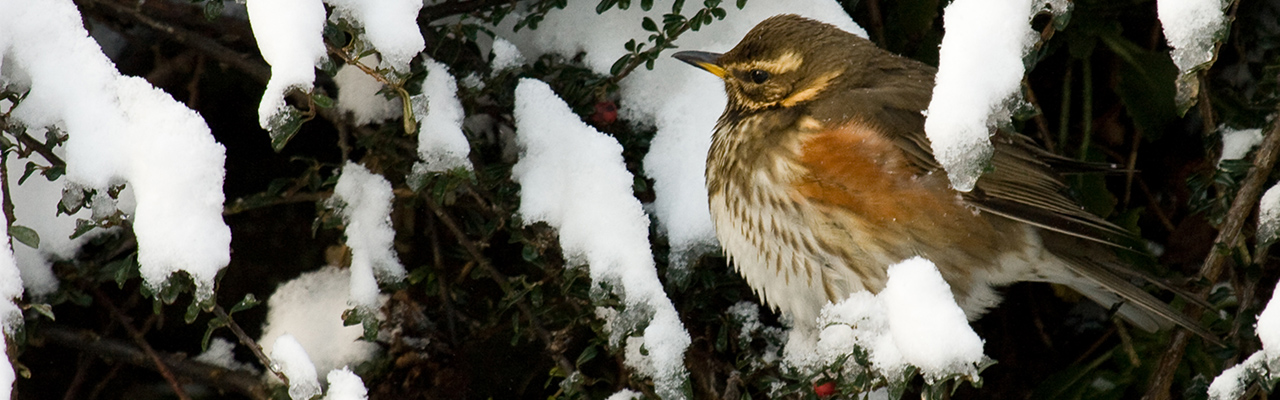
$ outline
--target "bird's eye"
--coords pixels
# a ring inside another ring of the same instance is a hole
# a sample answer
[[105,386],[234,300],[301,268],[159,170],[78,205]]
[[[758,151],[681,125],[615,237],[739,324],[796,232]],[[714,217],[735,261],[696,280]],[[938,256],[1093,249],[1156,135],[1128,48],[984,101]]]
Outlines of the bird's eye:
[[760,84],[766,81],[770,76],[768,72],[758,69],[750,70],[749,74],[752,81],[757,84]]

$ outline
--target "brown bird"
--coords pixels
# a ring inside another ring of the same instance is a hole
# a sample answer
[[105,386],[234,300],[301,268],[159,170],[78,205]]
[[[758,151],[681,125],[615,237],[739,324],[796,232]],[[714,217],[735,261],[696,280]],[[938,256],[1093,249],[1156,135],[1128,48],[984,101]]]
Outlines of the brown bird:
[[1086,211],[1064,193],[1066,189],[1054,167],[1086,166],[1038,149],[1026,136],[995,131],[992,167],[969,193],[952,190],[925,137],[922,111],[929,107],[936,69],[878,48],[871,42],[830,25],[794,15],[779,15],[761,22],[726,54],[682,50],[672,56],[722,77],[729,103],[716,126],[705,170],[710,209],[719,242],[737,270],[767,304],[794,317],[796,326],[813,330],[820,308],[864,289],[877,293],[885,287],[887,267],[917,255],[933,261],[971,321],[1001,301],[994,288],[1020,281],[1046,281],[1069,286],[1150,332],[1176,323],[1214,341],[1211,333],[1124,278],[1141,275],[1123,265],[1109,247],[1122,247],[1130,233]]

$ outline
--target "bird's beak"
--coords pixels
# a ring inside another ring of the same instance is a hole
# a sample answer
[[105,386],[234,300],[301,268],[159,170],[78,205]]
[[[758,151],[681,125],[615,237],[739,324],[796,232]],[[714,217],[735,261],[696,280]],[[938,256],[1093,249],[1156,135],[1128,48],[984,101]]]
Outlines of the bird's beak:
[[722,54],[700,51],[680,51],[671,56],[677,59],[699,68],[703,69],[721,78],[726,77],[726,71],[717,63]]

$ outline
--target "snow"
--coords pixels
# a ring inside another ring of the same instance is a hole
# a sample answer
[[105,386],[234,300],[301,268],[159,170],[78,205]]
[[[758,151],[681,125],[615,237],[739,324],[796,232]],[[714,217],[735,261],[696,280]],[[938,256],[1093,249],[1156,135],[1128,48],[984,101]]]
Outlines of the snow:
[[[1280,302],[1273,293],[1273,297],[1268,301],[1267,305],[1259,315],[1256,325],[1256,332],[1261,341],[1263,349],[1267,354],[1268,358],[1272,360],[1280,360]],[[1280,284],[1277,284],[1277,288],[1280,288]]]
[[323,373],[349,365],[356,365],[371,359],[379,349],[376,344],[359,340],[363,333],[361,325],[343,326],[342,314],[348,307],[351,269],[328,266],[315,271],[304,273],[298,277],[281,285],[267,301],[267,319],[258,342],[264,345],[264,352],[272,352],[270,345],[279,337],[289,334],[308,351],[318,372]]
[[16,376],[8,356],[7,351],[8,346],[6,344],[5,348],[4,357],[0,357],[0,399],[12,399],[12,391]]
[[[22,298],[24,288],[20,274],[9,245],[9,237],[7,233],[0,233],[0,345],[5,349],[0,360],[0,399],[12,399],[12,390],[15,379],[15,373],[10,361],[8,350],[8,337],[14,334],[18,326],[23,322],[21,309],[15,304],[15,300]],[[6,217],[0,212],[0,224],[8,226]]]
[[207,350],[193,358],[194,361],[233,370],[248,370],[249,366],[236,360],[234,356],[234,352],[235,344],[225,339],[219,337],[215,337],[210,340]]
[[[633,177],[626,169],[618,142],[586,125],[545,83],[528,78],[520,80],[515,92],[515,117],[518,143],[522,149],[521,157],[512,170],[512,176],[521,186],[520,214],[526,223],[545,222],[558,229],[560,244],[567,260],[576,264],[587,264],[592,282],[611,284],[625,303],[627,311],[642,310],[653,313],[642,336],[628,338],[625,362],[639,373],[653,378],[657,394],[666,399],[683,398],[682,385],[688,374],[684,367],[684,353],[691,340],[658,279],[648,240],[648,218],[632,193]],[[641,344],[648,353],[647,357],[640,354]]]
[[270,358],[273,364],[273,368],[284,374],[289,379],[289,396],[295,400],[306,400],[321,393],[320,386],[318,382],[316,369],[301,344],[292,335],[284,334],[275,340],[270,351]]
[[884,290],[874,295],[866,291],[852,293],[849,298],[823,308],[818,322],[821,329],[816,344],[794,334],[785,348],[787,365],[805,372],[815,372],[859,348],[867,352],[872,365],[862,366],[851,363],[845,363],[846,372],[855,373],[861,368],[870,368],[887,379],[899,379],[908,365],[915,366],[930,381],[955,374],[976,375],[976,365],[983,361],[982,341],[970,327],[964,313],[956,303],[950,289],[932,262],[916,257],[891,266],[888,271],[889,279]]
[[[0,335],[8,336],[13,334],[18,326],[22,324],[23,318],[21,309],[15,304],[15,300],[20,300],[23,296],[24,289],[20,271],[17,266],[9,244],[10,238],[6,232],[0,232]],[[0,212],[0,224],[8,225],[6,217]]]
[[628,389],[623,389],[609,396],[606,400],[626,400],[643,399],[643,394],[638,392],[633,391]]
[[739,340],[745,342],[750,342],[752,334],[764,328],[764,326],[759,320],[759,310],[757,304],[749,301],[740,301],[725,311],[733,320],[741,325],[741,329],[739,333]]
[[1220,129],[1222,144],[1222,151],[1218,163],[1219,167],[1224,160],[1238,160],[1244,158],[1248,152],[1260,144],[1263,138],[1262,130],[1257,128],[1239,130],[1224,127]]
[[[1254,353],[1243,362],[1224,371],[1212,381],[1208,390],[1209,398],[1213,400],[1234,400],[1242,397],[1251,382],[1257,379],[1273,380],[1280,377],[1280,303],[1273,292],[1273,296],[1268,302],[1263,311],[1259,314],[1255,331],[1262,343],[1262,349]],[[1279,283],[1276,289],[1280,289]]]
[[259,123],[262,128],[269,130],[282,124],[281,116],[286,109],[285,97],[288,91],[295,88],[304,91],[311,91],[315,77],[315,67],[325,59],[327,53],[322,35],[326,19],[326,12],[322,0],[248,0],[246,6],[251,27],[260,52],[267,63],[271,65],[271,76],[259,107]]
[[1212,381],[1208,389],[1209,400],[1236,400],[1242,398],[1250,382],[1250,377],[1265,374],[1266,357],[1263,351],[1254,353],[1243,362],[1225,370]]
[[[710,217],[703,173],[712,131],[726,103],[722,82],[714,76],[669,57],[664,52],[651,72],[641,68],[619,83],[620,115],[624,118],[653,124],[657,132],[643,161],[644,174],[653,179],[656,198],[651,207],[672,248],[672,267],[681,268],[692,258],[717,245]],[[673,0],[658,0],[647,13],[637,6],[624,10],[616,9],[597,15],[594,1],[570,2],[564,9],[548,14],[537,29],[511,33],[516,18],[508,18],[497,31],[518,46],[527,59],[535,59],[549,52],[572,57],[582,54],[584,64],[597,73],[608,75],[613,63],[627,52],[623,45],[631,38],[642,44],[651,33],[643,30],[639,21],[646,15],[658,22],[671,8]],[[826,22],[866,38],[866,33],[852,21],[838,3],[827,0],[748,2],[744,10],[737,10],[726,2],[727,17],[681,35],[677,42],[681,50],[728,51],[754,26],[765,19],[778,14],[792,13]],[[694,13],[699,2],[688,2],[684,7],[685,16]]]
[[[22,173],[10,173],[8,184],[12,191],[11,195],[15,208],[15,223],[35,230],[41,238],[39,250],[19,243],[12,249],[21,275],[21,283],[32,296],[42,296],[50,294],[58,289],[58,282],[52,271],[50,259],[64,259],[72,257],[83,242],[92,236],[95,231],[73,240],[68,238],[74,231],[77,218],[89,218],[90,210],[82,210],[73,215],[55,215],[67,180],[65,177],[51,183],[42,176],[32,176],[21,185],[17,184]],[[9,172],[22,172],[29,161],[42,165],[50,164],[38,155],[25,159],[19,158],[15,154],[7,158],[6,165]],[[28,128],[28,134],[39,137],[44,134]],[[65,156],[65,152],[58,152],[60,156]]]
[[1280,237],[1280,183],[1278,183],[1267,190],[1260,199],[1257,234],[1259,240],[1265,242],[1271,242]]
[[323,400],[364,400],[368,399],[367,390],[363,382],[360,377],[344,367],[345,368],[332,370],[328,373],[326,378],[329,385]]
[[[0,0],[0,37],[11,41],[0,43],[5,83],[30,89],[30,95],[12,110],[11,116],[27,127],[60,126],[68,136],[65,146],[68,183],[101,190],[122,182],[133,188],[137,204],[133,218],[142,276],[150,287],[157,288],[176,271],[187,271],[196,282],[198,298],[205,299],[212,295],[214,275],[229,262],[230,231],[221,218],[224,149],[214,141],[202,117],[140,78],[122,77],[83,28],[78,11],[70,1],[32,2]],[[44,291],[53,286],[45,282],[38,284]]]
[[492,46],[493,57],[491,61],[491,69],[496,72],[508,69],[516,68],[524,64],[525,60],[517,47],[509,41],[500,37],[495,37]]
[[841,357],[853,353],[857,347],[866,350],[872,364],[867,367],[848,362],[845,368],[851,372],[868,367],[885,377],[899,377],[907,366],[889,330],[889,323],[883,299],[863,290],[853,294],[848,298],[834,305],[830,304],[823,308],[818,321],[821,327],[815,347],[811,350],[807,341],[794,337],[788,343],[785,360],[791,365],[802,369],[815,371],[836,361]]
[[[338,88],[337,107],[343,112],[350,112],[353,117],[353,123],[357,125],[364,125],[372,123],[380,123],[392,119],[400,118],[403,112],[401,100],[394,97],[390,99],[379,93],[385,86],[380,82],[354,65],[346,64],[339,68],[333,78]],[[377,54],[364,57],[358,61],[362,64],[368,66],[376,65],[379,61]]]
[[421,162],[414,166],[415,173],[432,172],[442,172],[458,168],[472,169],[469,158],[470,145],[462,130],[462,126],[465,115],[463,107],[457,96],[457,84],[455,79],[448,71],[445,65],[431,59],[424,59],[427,74],[422,84],[422,94],[413,96],[414,114],[421,120],[418,135],[418,151]]
[[933,96],[926,114],[925,130],[936,158],[947,172],[952,187],[961,191],[972,190],[994,151],[989,139],[992,130],[1009,122],[1020,101],[1020,87],[1024,72],[1023,57],[1037,41],[1038,36],[1030,25],[1031,18],[1044,2],[1029,0],[956,0],[946,7],[944,14],[945,33],[939,52],[939,64]]
[[1173,48],[1171,55],[1180,72],[1185,74],[1198,66],[1209,62],[1213,59],[1214,37],[1222,33],[1227,27],[1227,19],[1223,11],[1230,2],[1221,0],[1157,0],[1157,12],[1168,44]]
[[122,141],[127,145],[125,174],[137,201],[133,229],[138,242],[140,273],[149,286],[158,287],[172,274],[180,270],[188,272],[197,284],[197,296],[203,300],[212,296],[214,280],[218,271],[230,262],[230,230],[222,218],[224,197],[223,190],[225,149],[214,141],[208,127],[199,115],[140,78],[128,77],[119,81],[118,96],[129,124]]
[[955,373],[976,375],[975,365],[983,360],[983,342],[969,325],[965,313],[955,302],[953,293],[932,262],[916,257],[889,267],[888,272],[889,279],[884,289],[878,296],[884,300],[891,334],[905,361],[920,368],[927,380]]
[[345,224],[346,243],[352,253],[350,295],[351,303],[367,310],[377,309],[379,290],[377,282],[393,282],[402,280],[407,275],[394,249],[395,232],[391,224],[390,215],[394,196],[391,185],[384,177],[370,172],[359,164],[349,162],[343,167],[330,202],[335,205]]
[[412,59],[425,48],[425,43],[418,26],[417,17],[422,4],[422,0],[325,0],[326,3],[334,7],[334,18],[347,20],[364,29],[364,38],[381,54],[386,65],[399,72],[407,73]]

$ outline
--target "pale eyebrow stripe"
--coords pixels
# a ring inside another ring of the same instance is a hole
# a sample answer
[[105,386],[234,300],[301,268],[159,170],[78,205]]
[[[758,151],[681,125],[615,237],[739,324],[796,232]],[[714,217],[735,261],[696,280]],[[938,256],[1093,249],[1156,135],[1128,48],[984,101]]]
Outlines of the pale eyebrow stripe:
[[747,70],[760,69],[775,74],[781,74],[793,71],[799,68],[803,62],[803,58],[798,54],[794,52],[788,52],[772,60],[758,60],[740,65]]

